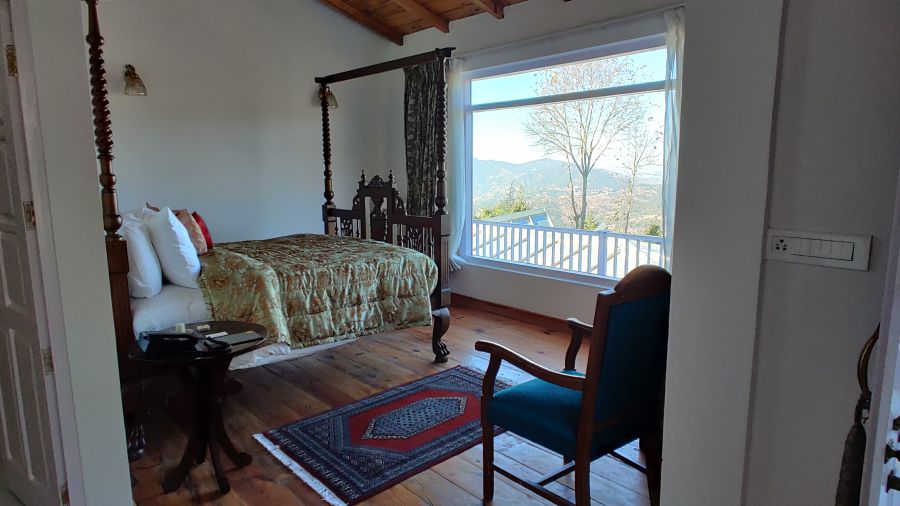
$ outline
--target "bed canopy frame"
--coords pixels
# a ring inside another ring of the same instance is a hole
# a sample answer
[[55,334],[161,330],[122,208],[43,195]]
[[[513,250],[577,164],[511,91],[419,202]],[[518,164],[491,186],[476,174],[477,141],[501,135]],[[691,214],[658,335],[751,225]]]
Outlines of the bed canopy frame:
[[[446,209],[445,159],[446,147],[446,77],[442,71],[439,78],[437,113],[437,184],[434,215],[430,217],[406,215],[403,202],[395,188],[392,174],[386,182],[377,175],[367,182],[363,174],[351,209],[338,209],[334,202],[328,103],[323,97],[322,107],[325,201],[323,213],[326,234],[354,237],[366,237],[415,249],[433,258],[438,265],[439,283],[430,298],[434,320],[432,344],[436,362],[446,362],[449,352],[441,339],[449,327],[449,268],[448,249],[450,224]],[[132,316],[127,277],[129,271],[127,245],[119,232],[122,222],[116,195],[116,177],[113,171],[113,145],[103,47],[104,41],[99,29],[98,0],[84,0],[87,6],[90,86],[95,140],[99,169],[99,179],[111,296],[119,369],[128,413],[128,385],[139,384],[141,369],[127,358],[128,350],[135,338],[132,328]],[[453,49],[447,48],[419,55],[315,79],[323,91],[331,84],[437,60],[443,65]]]

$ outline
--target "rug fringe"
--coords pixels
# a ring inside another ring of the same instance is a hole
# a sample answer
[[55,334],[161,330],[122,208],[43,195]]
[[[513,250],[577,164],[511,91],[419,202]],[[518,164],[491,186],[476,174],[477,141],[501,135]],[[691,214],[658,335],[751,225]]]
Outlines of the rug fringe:
[[346,506],[346,503],[342,500],[331,490],[319,480],[310,474],[299,464],[292,459],[261,433],[252,435],[260,444],[283,464],[290,469],[293,473],[322,497],[324,501],[334,506]]

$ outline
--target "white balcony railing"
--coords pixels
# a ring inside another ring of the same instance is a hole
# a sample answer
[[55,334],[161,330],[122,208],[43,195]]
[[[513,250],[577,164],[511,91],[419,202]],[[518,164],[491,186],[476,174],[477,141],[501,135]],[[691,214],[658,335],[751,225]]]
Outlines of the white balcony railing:
[[584,230],[549,227],[512,223],[473,220],[471,243],[473,256],[587,274],[616,278],[620,278],[636,266],[646,264],[664,266],[663,237],[619,233],[603,230]]

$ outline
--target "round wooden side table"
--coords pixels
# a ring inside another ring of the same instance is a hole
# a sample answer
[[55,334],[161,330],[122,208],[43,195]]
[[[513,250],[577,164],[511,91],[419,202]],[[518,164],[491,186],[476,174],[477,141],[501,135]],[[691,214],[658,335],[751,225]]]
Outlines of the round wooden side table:
[[210,321],[190,324],[186,328],[196,331],[197,325],[210,325],[209,331],[198,332],[201,336],[225,332],[232,335],[250,331],[258,335],[258,339],[233,346],[227,353],[211,354],[182,354],[148,355],[135,343],[129,350],[129,357],[134,361],[150,365],[171,367],[175,370],[187,394],[195,399],[190,434],[179,464],[168,472],[162,482],[162,490],[168,494],[179,488],[193,466],[204,463],[208,452],[211,459],[219,489],[225,495],[231,490],[221,464],[220,449],[239,468],[250,464],[253,458],[247,453],[238,451],[225,430],[222,413],[224,399],[240,390],[240,382],[225,383],[229,365],[234,357],[254,350],[262,346],[268,334],[265,327],[253,323],[232,321]]

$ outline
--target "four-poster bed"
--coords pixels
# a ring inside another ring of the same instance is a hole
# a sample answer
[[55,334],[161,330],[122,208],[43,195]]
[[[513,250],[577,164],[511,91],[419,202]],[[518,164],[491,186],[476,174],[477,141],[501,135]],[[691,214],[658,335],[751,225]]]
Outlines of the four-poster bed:
[[[446,210],[445,156],[446,146],[446,78],[442,70],[438,83],[436,111],[436,141],[438,146],[435,173],[436,183],[433,216],[408,216],[403,201],[395,188],[392,174],[386,181],[376,176],[367,181],[363,173],[351,209],[340,209],[335,205],[332,177],[331,143],[327,100],[323,92],[322,107],[325,201],[322,212],[326,236],[333,236],[337,239],[383,244],[382,249],[393,254],[401,249],[420,256],[437,269],[427,276],[434,281],[430,297],[425,296],[426,312],[430,311],[433,322],[432,345],[436,362],[446,362],[449,352],[441,339],[449,327],[449,253],[448,249],[450,222]],[[106,76],[97,8],[98,0],[85,0],[88,12],[88,35],[90,78],[95,141],[97,150],[103,219],[117,352],[126,413],[135,413],[138,408],[139,381],[143,373],[139,367],[128,359],[128,349],[135,339],[134,320],[128,282],[129,267],[128,246],[119,231],[123,222],[116,196],[116,177],[112,171],[113,145]],[[323,91],[331,84],[351,79],[425,63],[438,61],[443,70],[452,49],[446,48],[415,56],[316,79]],[[140,450],[142,434],[138,429],[129,431],[129,451]],[[362,294],[355,299],[366,304],[367,298]],[[407,328],[402,321],[390,328]],[[385,330],[385,326],[364,328],[375,328],[374,332]],[[423,324],[419,316],[413,323]],[[283,239],[303,238],[298,235]]]

